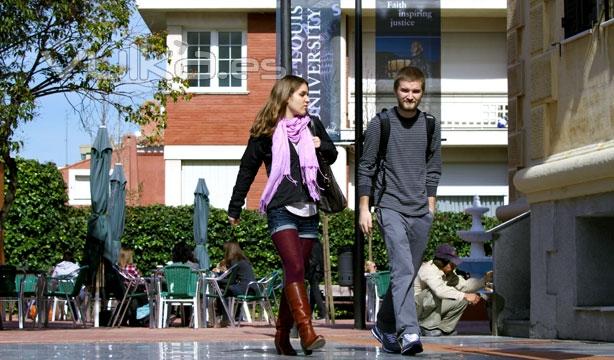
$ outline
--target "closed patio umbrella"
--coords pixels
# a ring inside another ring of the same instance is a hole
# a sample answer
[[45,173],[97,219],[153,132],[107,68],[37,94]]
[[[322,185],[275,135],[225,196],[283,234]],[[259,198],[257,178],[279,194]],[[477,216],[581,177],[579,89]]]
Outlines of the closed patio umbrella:
[[[107,130],[105,126],[101,126],[91,149],[90,172],[91,208],[92,212],[88,221],[86,243],[84,253],[84,261],[89,267],[90,275],[101,274],[97,271],[100,263],[101,257],[108,234],[107,210],[109,193],[109,172],[112,150]],[[100,306],[99,287],[100,289],[100,276],[96,276],[96,292],[94,310],[94,326],[98,326]],[[90,281],[94,279],[90,276]]]
[[117,264],[121,245],[121,237],[124,231],[125,217],[125,212],[126,180],[124,175],[123,166],[120,164],[115,164],[113,172],[110,179],[110,192],[108,208],[109,235],[105,245],[103,256],[113,264]]
[[209,193],[204,179],[199,177],[194,194],[194,202],[193,225],[194,237],[196,245],[195,250],[195,256],[199,263],[199,267],[202,269],[208,269],[210,266],[210,260],[206,246],[207,240],[207,227],[209,212]]
[[101,126],[98,131],[97,135],[91,149],[90,172],[91,210],[91,214],[88,221],[84,263],[88,265],[91,272],[95,273],[98,267],[100,260],[108,234],[107,210],[109,194],[109,172],[112,150],[106,127]]

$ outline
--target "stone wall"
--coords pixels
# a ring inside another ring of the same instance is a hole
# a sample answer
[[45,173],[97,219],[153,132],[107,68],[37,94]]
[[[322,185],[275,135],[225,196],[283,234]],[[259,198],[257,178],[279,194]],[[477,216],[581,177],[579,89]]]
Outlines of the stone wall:
[[610,193],[563,200],[539,203],[532,206],[531,221],[531,337],[614,341],[614,263],[611,258],[614,253],[614,193]]
[[528,337],[529,333],[528,329],[530,310],[531,269],[530,238],[530,230],[531,220],[530,216],[526,216],[520,220],[516,221],[512,220],[510,225],[502,225],[501,229],[492,234],[495,236],[493,250],[494,276],[495,289],[498,296],[496,306],[498,310],[497,319],[498,333],[505,336]]

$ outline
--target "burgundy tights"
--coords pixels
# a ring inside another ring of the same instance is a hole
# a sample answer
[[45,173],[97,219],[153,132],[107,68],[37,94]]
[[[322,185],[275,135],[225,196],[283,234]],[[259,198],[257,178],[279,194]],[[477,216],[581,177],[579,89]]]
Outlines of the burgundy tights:
[[287,229],[277,232],[272,235],[273,242],[281,259],[284,273],[284,283],[289,284],[295,282],[304,282],[305,268],[310,256],[314,241],[314,239],[299,238],[298,231],[294,229]]

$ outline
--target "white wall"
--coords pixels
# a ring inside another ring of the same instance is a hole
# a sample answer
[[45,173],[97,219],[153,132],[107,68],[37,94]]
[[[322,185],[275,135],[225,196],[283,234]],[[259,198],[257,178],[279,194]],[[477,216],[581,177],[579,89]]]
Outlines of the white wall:
[[232,190],[239,170],[239,160],[187,160],[182,161],[181,172],[181,205],[194,204],[194,191],[197,184],[198,178],[204,178],[206,184],[209,191],[209,197],[210,205],[217,208],[227,209],[232,194]]
[[444,196],[459,195],[471,196],[476,194],[481,195],[493,195],[508,196],[507,173],[507,164],[503,163],[472,163],[468,162],[464,163],[458,162],[453,163],[444,163],[442,169],[442,175],[438,191],[438,195]]
[[507,50],[505,33],[478,33],[474,32],[466,33],[447,32],[442,34],[441,40],[442,50],[442,93],[492,93],[507,94]]
[[68,185],[69,205],[91,205],[90,175],[90,169],[68,169]]

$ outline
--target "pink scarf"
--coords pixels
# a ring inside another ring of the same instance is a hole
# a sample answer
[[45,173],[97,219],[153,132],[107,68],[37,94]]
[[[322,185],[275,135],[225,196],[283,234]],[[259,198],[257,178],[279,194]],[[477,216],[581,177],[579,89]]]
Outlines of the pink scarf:
[[297,149],[303,182],[307,187],[310,197],[315,201],[319,200],[319,192],[316,180],[319,167],[312,138],[308,125],[311,120],[308,114],[302,117],[295,117],[291,119],[283,118],[279,120],[272,138],[272,159],[271,170],[264,190],[260,202],[260,212],[265,213],[268,205],[276,192],[279,185],[284,177],[296,185],[297,181],[292,179],[290,169],[290,150],[288,140],[297,145]]

